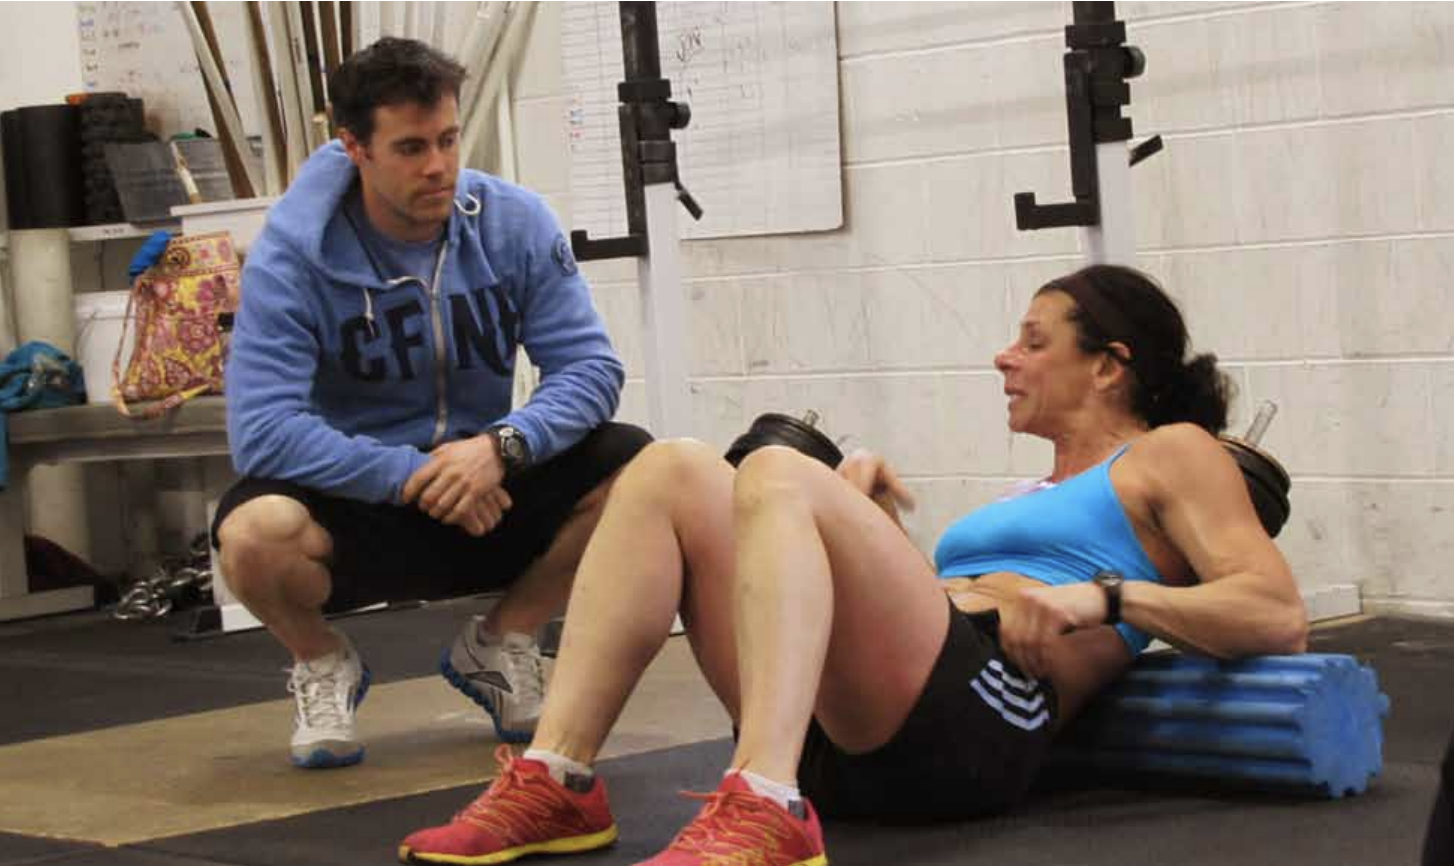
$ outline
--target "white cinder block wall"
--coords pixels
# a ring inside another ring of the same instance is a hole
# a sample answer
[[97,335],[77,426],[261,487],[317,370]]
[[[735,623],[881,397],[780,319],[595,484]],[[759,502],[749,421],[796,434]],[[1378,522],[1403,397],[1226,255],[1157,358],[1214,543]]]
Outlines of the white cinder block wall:
[[[1241,432],[1258,400],[1275,399],[1281,411],[1265,443],[1294,474],[1292,520],[1280,539],[1305,589],[1353,582],[1361,586],[1365,608],[1454,616],[1454,414],[1444,407],[1454,399],[1454,188],[1454,4],[1231,3],[1117,3],[1118,12],[1148,59],[1148,74],[1132,83],[1137,135],[1163,134],[1168,149],[1134,171],[1141,266],[1160,278],[1182,303],[1199,349],[1217,351],[1240,388],[1232,430]],[[1080,264],[1075,231],[1014,231],[1011,194],[1032,189],[1045,201],[1069,197],[1061,60],[1069,3],[848,3],[837,4],[846,226],[833,233],[685,243],[697,436],[724,447],[761,411],[819,411],[830,434],[887,453],[922,499],[912,532],[926,551],[951,519],[997,493],[1009,479],[1042,474],[1051,454],[1044,443],[1007,435],[999,379],[991,364],[1038,284]],[[558,6],[543,3],[515,101],[522,181],[546,194],[569,226],[570,204]],[[622,418],[645,419],[634,265],[616,262],[585,267],[631,373]]]

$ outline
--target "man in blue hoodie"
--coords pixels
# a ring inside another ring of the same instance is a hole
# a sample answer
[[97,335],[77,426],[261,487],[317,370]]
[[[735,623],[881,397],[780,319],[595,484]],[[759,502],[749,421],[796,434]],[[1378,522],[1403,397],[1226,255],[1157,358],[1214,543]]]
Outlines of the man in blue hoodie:
[[[642,429],[612,423],[625,374],[557,222],[537,195],[483,173],[459,168],[458,94],[466,71],[451,59],[416,41],[386,38],[346,60],[329,80],[339,137],[313,154],[275,207],[247,259],[226,379],[230,446],[241,480],[222,498],[213,527],[227,583],[236,597],[295,655],[289,686],[298,708],[291,760],[303,768],[357,764],[365,752],[355,730],[355,710],[368,688],[369,673],[346,636],[326,623],[324,614],[383,601],[451,597],[510,587],[487,617],[476,617],[444,653],[440,671],[488,711],[502,740],[529,740],[543,694],[540,654],[533,635],[564,608],[573,574],[615,473],[650,440]],[[516,347],[524,347],[543,375],[528,403],[511,410]]]

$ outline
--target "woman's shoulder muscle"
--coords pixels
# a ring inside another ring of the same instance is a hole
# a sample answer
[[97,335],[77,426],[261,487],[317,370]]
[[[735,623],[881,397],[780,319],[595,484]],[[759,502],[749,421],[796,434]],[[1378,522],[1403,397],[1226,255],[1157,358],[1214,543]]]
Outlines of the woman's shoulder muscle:
[[1146,475],[1146,480],[1152,489],[1169,487],[1173,490],[1189,483],[1207,483],[1227,476],[1228,471],[1235,473],[1235,463],[1217,438],[1201,427],[1190,423],[1176,423],[1155,428],[1139,439],[1131,450],[1135,455],[1134,465]]

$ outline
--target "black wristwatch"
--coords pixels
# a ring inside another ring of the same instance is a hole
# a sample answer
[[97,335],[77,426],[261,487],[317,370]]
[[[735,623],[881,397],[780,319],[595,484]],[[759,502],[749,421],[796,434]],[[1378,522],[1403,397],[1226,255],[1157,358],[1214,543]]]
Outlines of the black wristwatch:
[[1106,602],[1106,613],[1105,624],[1114,625],[1121,623],[1122,589],[1125,580],[1120,573],[1108,570],[1099,572],[1093,576],[1092,582],[1101,588],[1104,594]]
[[494,441],[507,478],[513,476],[530,464],[531,459],[529,445],[522,433],[515,427],[508,425],[497,425],[485,431]]

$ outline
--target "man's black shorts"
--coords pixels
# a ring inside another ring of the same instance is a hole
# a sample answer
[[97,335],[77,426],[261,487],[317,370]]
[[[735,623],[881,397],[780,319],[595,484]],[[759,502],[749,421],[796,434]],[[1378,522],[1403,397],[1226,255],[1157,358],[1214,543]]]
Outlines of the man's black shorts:
[[944,645],[921,695],[901,728],[887,744],[865,754],[847,754],[834,744],[815,720],[809,728],[799,768],[800,787],[824,817],[871,819],[909,823],[968,818],[1004,810],[1022,799],[1046,758],[1057,719],[1056,694],[1048,681],[1029,679],[1006,660],[998,644],[998,614],[993,611],[970,615],[953,608]]
[[525,469],[504,484],[514,504],[493,530],[478,538],[433,519],[413,505],[373,504],[326,495],[290,482],[246,477],[237,482],[221,498],[212,526],[213,543],[218,545],[218,528],[231,511],[250,500],[263,495],[283,495],[301,502],[333,539],[331,567],[332,593],[324,609],[332,613],[380,602],[448,598],[495,590],[511,583],[548,548],[580,499],[632,459],[652,438],[642,429],[628,425],[607,422],[593,431],[579,443],[546,462]]

